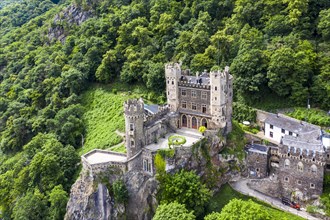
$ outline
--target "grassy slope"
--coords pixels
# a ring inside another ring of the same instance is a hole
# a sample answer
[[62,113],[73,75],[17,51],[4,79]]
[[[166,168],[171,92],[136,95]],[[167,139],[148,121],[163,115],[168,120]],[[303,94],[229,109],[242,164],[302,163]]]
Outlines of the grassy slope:
[[264,203],[251,197],[241,194],[234,190],[227,184],[225,184],[220,190],[220,191],[213,196],[207,208],[207,213],[210,213],[214,211],[217,212],[221,212],[221,210],[231,199],[236,198],[244,200],[248,200],[251,199],[255,202],[259,204],[264,206],[264,208],[268,211],[271,216],[271,219],[283,219],[298,220],[302,220],[303,218],[294,215],[286,212],[281,211],[277,209],[273,208],[267,204]]
[[[142,86],[132,86],[119,83],[114,83],[116,84],[106,85],[92,84],[88,90],[82,95],[82,103],[85,109],[85,112],[83,118],[86,128],[86,133],[84,147],[79,151],[80,155],[85,153],[93,149],[107,149],[122,142],[122,138],[114,132],[117,130],[123,132],[125,131],[124,124],[123,105],[124,101],[130,98],[134,98],[145,97],[147,93],[146,89]],[[118,146],[111,150],[122,152],[126,149],[122,146]],[[113,90],[118,90],[115,94]]]

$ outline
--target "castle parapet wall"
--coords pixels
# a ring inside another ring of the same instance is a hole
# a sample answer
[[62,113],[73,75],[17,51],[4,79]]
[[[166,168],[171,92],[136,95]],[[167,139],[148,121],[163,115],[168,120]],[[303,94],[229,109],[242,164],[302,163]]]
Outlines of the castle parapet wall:
[[88,161],[88,157],[96,153],[108,154],[110,156],[112,155],[126,157],[126,154],[116,152],[112,152],[103,150],[95,149],[82,156],[81,157],[82,164],[84,169],[90,172],[90,175],[94,176],[100,173],[105,172],[111,167],[117,168],[123,172],[123,173],[126,172],[127,168],[127,161],[111,161],[96,163],[90,163],[90,161]]
[[285,146],[285,151],[282,151],[280,155],[282,157],[289,158],[302,161],[302,162],[312,164],[316,164],[320,166],[324,166],[326,163],[324,156],[324,152],[315,151],[301,148],[292,148],[294,147],[288,148],[290,147]]
[[177,85],[181,86],[193,88],[204,89],[210,90],[211,86],[210,85],[195,83],[197,82],[191,82],[184,80],[183,81],[179,81],[179,84]]

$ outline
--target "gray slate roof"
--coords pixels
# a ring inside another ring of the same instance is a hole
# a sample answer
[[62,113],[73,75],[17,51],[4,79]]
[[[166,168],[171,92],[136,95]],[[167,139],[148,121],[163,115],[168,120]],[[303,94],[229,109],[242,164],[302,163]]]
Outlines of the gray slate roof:
[[156,114],[159,110],[158,105],[152,105],[144,104],[144,109],[150,113],[151,114]]
[[264,145],[256,144],[252,144],[248,146],[248,151],[253,152],[261,153],[263,154],[267,154],[267,153],[269,149],[270,148]]
[[305,149],[306,149],[313,152],[316,151],[320,152],[324,152],[324,148],[320,139],[304,139],[299,137],[295,137],[287,135],[285,135],[282,139],[282,144],[288,146],[288,147],[298,149],[298,148]]
[[269,114],[265,122],[266,123],[270,124],[283,129],[290,131],[299,135],[306,136],[307,139],[311,138],[311,135],[315,137],[316,135],[316,137],[320,135],[320,127],[309,123],[285,116],[281,114],[275,115],[277,114]]

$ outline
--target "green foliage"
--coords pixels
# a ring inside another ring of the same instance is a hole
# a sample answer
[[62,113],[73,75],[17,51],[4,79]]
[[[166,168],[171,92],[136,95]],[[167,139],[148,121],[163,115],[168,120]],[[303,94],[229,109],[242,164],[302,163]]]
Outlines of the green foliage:
[[50,219],[57,220],[58,220],[62,219],[66,212],[66,207],[68,199],[68,193],[63,189],[62,185],[58,185],[53,188],[49,195],[49,201],[51,204],[49,211],[49,213]]
[[161,181],[164,175],[166,166],[165,158],[159,150],[155,156],[154,162],[155,164],[156,171],[158,175],[158,179],[161,183]]
[[112,189],[114,196],[114,198],[116,202],[126,204],[128,200],[128,191],[124,182],[122,181],[124,180],[116,180],[112,185]]
[[317,109],[297,108],[295,108],[293,112],[289,112],[287,113],[290,117],[297,118],[295,119],[306,121],[313,124],[325,127],[330,127],[330,117],[327,113],[327,112]]
[[193,220],[196,218],[195,217],[192,210],[190,212],[184,207],[186,206],[178,203],[179,202],[174,201],[174,202],[162,204],[158,206],[155,214],[153,218],[153,220],[162,220],[166,219],[169,220],[180,220],[184,219],[187,220]]
[[244,147],[246,143],[246,139],[244,137],[244,132],[238,122],[233,120],[233,128],[231,132],[231,133],[228,134],[227,143],[225,149],[220,153],[225,154],[229,154],[237,156],[237,158],[241,159],[241,161],[244,157]]
[[[283,219],[302,220],[303,218],[297,216],[290,213],[284,212],[280,210],[274,208],[267,204],[255,199],[255,198],[244,195],[232,189],[229,185],[230,184],[226,184],[221,187],[219,192],[215,193],[211,199],[207,207],[207,213],[212,213],[207,215],[206,215],[204,219],[210,220],[217,219],[215,220],[222,219],[220,214],[225,206],[232,200],[235,199],[246,201],[252,200],[254,204],[262,206],[263,211],[264,210],[268,213],[271,219]],[[237,215],[233,215],[234,218]],[[244,210],[241,211],[245,211],[245,208]],[[239,219],[241,218],[236,218]]]
[[201,183],[200,178],[192,171],[188,171],[182,170],[177,173],[173,175],[167,174],[167,178],[164,178],[164,182],[160,182],[160,189],[161,193],[160,197],[162,202],[169,203],[175,201],[186,206],[188,210],[194,210],[195,215],[198,216],[202,215],[204,212],[204,208],[211,196],[211,192],[205,185]]
[[244,104],[236,102],[234,102],[233,105],[233,119],[240,122],[247,121],[251,122],[255,122],[256,120],[256,110]]
[[238,218],[245,219],[264,220],[271,219],[271,217],[269,214],[261,205],[257,204],[251,200],[245,201],[244,201],[237,199],[232,199],[222,210],[220,215],[220,219],[223,220],[235,218],[233,219],[240,219]]
[[206,131],[206,127],[204,126],[200,126],[199,129],[198,129],[200,133],[204,133]]
[[308,205],[306,209],[307,212],[313,214],[317,212],[317,207],[312,205]]
[[173,158],[175,154],[175,149],[159,149],[157,152],[158,155],[159,153],[162,157],[163,158]]
[[169,146],[176,145],[182,145],[186,143],[186,141],[185,137],[176,135],[173,135],[168,138],[168,142]]

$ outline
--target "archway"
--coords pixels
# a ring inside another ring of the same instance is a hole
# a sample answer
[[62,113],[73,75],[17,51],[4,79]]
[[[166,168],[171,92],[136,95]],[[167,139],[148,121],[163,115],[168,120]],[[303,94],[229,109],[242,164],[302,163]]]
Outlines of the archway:
[[207,121],[204,117],[201,122],[201,125],[207,128]]
[[183,127],[187,127],[187,116],[186,115],[182,115],[181,126]]
[[197,129],[197,119],[194,117],[192,117],[192,127],[193,129]]

